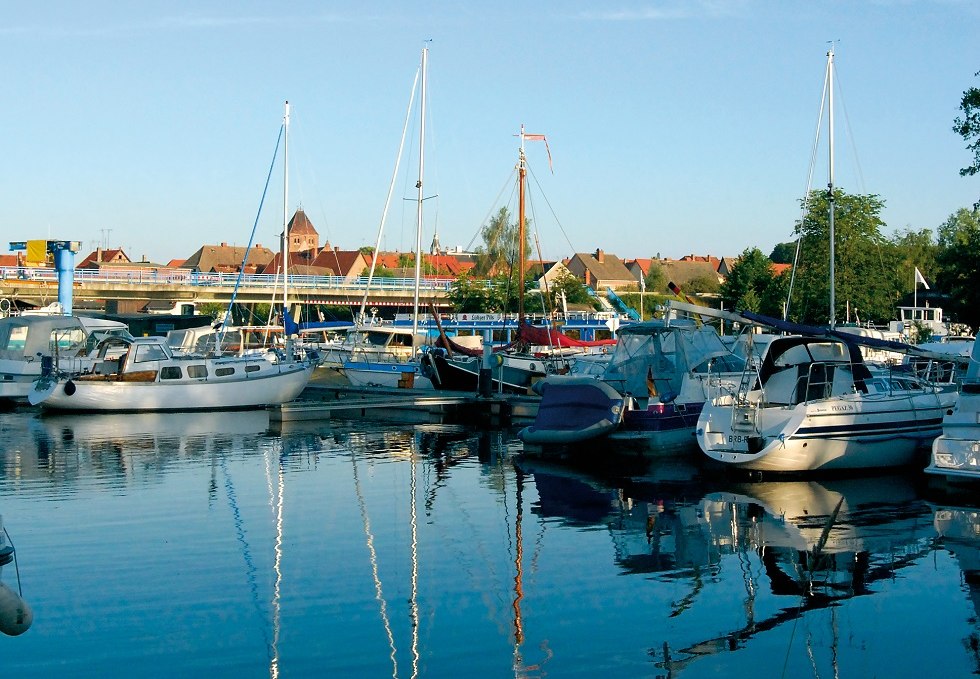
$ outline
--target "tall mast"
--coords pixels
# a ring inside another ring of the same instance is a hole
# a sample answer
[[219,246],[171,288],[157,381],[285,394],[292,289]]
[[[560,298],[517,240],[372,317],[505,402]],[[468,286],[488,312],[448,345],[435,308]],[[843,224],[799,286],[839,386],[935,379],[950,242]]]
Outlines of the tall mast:
[[289,313],[288,298],[288,267],[289,245],[288,220],[288,140],[289,114],[289,104],[286,100],[283,125],[284,159],[284,182],[283,205],[282,266],[283,276],[283,324],[284,336],[288,336],[286,318]]
[[835,243],[834,204],[834,104],[833,69],[834,50],[832,45],[827,54],[828,110],[829,144],[828,203],[829,216],[828,220],[829,228],[829,275],[830,279],[829,310],[829,327],[834,328],[836,323],[835,316]]
[[518,333],[524,324],[525,316],[524,301],[525,291],[525,193],[526,171],[526,159],[524,145],[525,138],[524,125],[521,124],[518,174],[519,178],[518,197],[518,268],[519,272],[518,283]]
[[415,256],[415,272],[413,306],[413,318],[412,329],[413,335],[417,333],[418,328],[419,299],[422,256],[421,246],[422,240],[423,216],[423,197],[425,122],[427,47],[423,47],[421,60],[420,128],[419,139],[419,165],[417,187],[418,194],[417,199],[417,226]]

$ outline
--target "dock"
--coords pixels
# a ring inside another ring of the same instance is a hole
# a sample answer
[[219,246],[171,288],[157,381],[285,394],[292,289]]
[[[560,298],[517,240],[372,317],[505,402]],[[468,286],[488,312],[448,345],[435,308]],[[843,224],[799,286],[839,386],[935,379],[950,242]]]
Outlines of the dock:
[[534,420],[540,398],[535,396],[499,394],[484,398],[474,393],[410,389],[400,389],[311,384],[298,400],[270,408],[270,423],[313,421],[336,418],[345,419],[368,419],[410,424],[425,423],[462,424],[496,428],[529,423]]

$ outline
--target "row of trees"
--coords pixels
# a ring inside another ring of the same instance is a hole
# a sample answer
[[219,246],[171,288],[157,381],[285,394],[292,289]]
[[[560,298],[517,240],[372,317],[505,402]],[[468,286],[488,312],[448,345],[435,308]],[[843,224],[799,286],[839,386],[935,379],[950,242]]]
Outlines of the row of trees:
[[[934,234],[930,229],[902,231],[889,238],[883,235],[880,213],[885,203],[876,195],[852,195],[838,189],[834,191],[835,217],[835,319],[885,322],[894,317],[896,305],[914,293],[916,268],[947,298],[942,302],[952,318],[976,328],[980,322],[980,212],[963,208],[949,217]],[[778,317],[785,315],[793,321],[820,324],[829,321],[830,252],[828,195],[817,190],[810,195],[805,215],[796,226],[797,241],[778,245],[769,258],[756,248],[746,249],[720,290],[725,307],[757,312]],[[795,263],[795,267],[778,276],[773,272],[772,263]]]

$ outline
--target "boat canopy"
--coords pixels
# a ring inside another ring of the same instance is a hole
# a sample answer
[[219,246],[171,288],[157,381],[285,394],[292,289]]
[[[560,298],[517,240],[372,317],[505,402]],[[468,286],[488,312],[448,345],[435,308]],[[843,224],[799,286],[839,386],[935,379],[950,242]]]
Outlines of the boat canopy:
[[734,355],[724,344],[715,330],[711,326],[667,325],[660,320],[633,324],[621,329],[617,344],[602,379],[624,393],[636,396],[657,395],[665,402],[680,393],[683,379],[688,372],[706,373],[710,370],[718,372],[738,372],[744,369],[744,360]]

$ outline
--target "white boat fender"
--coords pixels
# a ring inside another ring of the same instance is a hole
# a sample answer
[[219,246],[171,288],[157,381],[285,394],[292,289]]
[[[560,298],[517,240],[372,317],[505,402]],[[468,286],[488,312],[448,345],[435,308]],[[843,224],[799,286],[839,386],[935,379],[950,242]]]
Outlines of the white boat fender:
[[76,391],[76,387],[73,381],[69,379],[66,383],[64,387],[64,393],[68,396],[72,396]]
[[0,632],[10,636],[18,636],[29,629],[33,621],[33,613],[31,608],[19,595],[0,581]]

